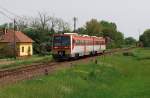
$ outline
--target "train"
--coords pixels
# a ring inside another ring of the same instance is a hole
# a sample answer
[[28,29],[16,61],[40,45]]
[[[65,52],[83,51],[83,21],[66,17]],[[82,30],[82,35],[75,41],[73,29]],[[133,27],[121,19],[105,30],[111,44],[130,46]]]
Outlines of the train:
[[54,34],[53,37],[52,52],[53,58],[56,59],[64,59],[79,58],[79,57],[95,55],[100,53],[104,53],[104,52],[106,49],[106,42],[105,38],[101,37],[85,35],[81,35],[77,33],[66,33],[62,34]]

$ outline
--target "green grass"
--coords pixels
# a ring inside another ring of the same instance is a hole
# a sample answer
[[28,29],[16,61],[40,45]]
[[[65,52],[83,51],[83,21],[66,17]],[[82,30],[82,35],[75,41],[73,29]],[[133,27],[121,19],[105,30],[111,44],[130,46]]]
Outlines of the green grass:
[[0,98],[150,98],[150,60],[148,59],[142,59],[146,57],[146,58],[150,56],[150,50],[148,49],[134,49],[133,52],[135,56],[124,56],[120,53],[114,55],[96,58],[98,59],[98,64],[90,63],[89,64],[77,65],[69,69],[62,69],[50,75],[41,77],[35,78],[31,80],[24,81],[20,83],[4,87],[5,88],[0,88]]
[[46,62],[52,60],[52,56],[51,55],[49,56],[42,56],[34,55],[34,56],[27,58],[19,59],[13,60],[15,59],[9,59],[5,61],[11,62],[13,63],[7,64],[0,64],[0,69],[9,69],[18,67],[31,64],[35,63]]

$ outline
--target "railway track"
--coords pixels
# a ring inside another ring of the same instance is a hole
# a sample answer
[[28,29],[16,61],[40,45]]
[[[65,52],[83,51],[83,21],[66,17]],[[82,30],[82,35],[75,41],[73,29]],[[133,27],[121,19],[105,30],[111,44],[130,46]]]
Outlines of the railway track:
[[[11,83],[15,83],[21,80],[30,79],[34,77],[42,75],[46,75],[52,72],[53,72],[60,67],[64,67],[71,66],[71,64],[76,63],[80,61],[84,61],[85,59],[87,62],[87,59],[96,58],[94,57],[100,56],[98,55],[93,57],[88,57],[81,59],[73,61],[56,62],[51,62],[36,64],[22,67],[14,69],[8,69],[0,71],[0,85],[11,84]],[[134,48],[124,48],[122,49],[117,49],[109,50],[105,52],[103,52],[105,53],[100,55],[105,55],[111,54],[117,52],[124,51],[128,51]]]

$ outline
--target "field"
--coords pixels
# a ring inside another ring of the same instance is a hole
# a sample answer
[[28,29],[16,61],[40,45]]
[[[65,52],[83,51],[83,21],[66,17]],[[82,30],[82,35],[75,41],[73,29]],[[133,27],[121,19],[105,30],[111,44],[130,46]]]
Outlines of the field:
[[88,63],[90,64],[74,65],[72,68],[68,69],[62,69],[54,73],[47,76],[38,77],[31,80],[27,80],[16,84],[0,88],[0,98],[150,98],[150,49],[136,49],[132,51],[131,50],[131,55],[125,56],[121,53],[113,54],[115,55],[106,56],[102,56],[97,58],[98,62],[98,64],[94,64],[94,62]]

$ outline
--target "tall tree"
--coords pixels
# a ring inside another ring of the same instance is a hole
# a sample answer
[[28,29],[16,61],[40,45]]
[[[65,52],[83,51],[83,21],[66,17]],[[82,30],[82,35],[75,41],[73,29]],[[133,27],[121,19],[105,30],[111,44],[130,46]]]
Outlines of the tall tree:
[[125,45],[135,45],[136,43],[136,39],[135,39],[132,37],[129,37],[125,38]]
[[101,26],[102,26],[102,30],[107,30],[105,29],[109,30],[108,29],[112,31],[117,31],[117,25],[116,24],[112,22],[108,22],[103,20],[103,21],[100,22]]
[[87,32],[86,33],[86,28],[82,27],[78,28],[76,31],[78,32],[76,33],[82,34],[86,34]]
[[140,36],[140,41],[143,43],[144,47],[150,47],[150,29],[146,29],[148,30],[144,31],[143,35]]
[[99,36],[101,31],[101,24],[95,19],[91,19],[90,21],[86,22],[86,26],[85,26],[87,34],[90,35],[94,35]]
[[[28,27],[29,23],[29,21],[28,17],[24,16],[22,17],[20,17],[16,18],[16,25],[18,30],[22,31]],[[11,29],[11,24],[9,24],[10,26]]]
[[51,35],[57,32],[66,32],[70,30],[70,27],[68,23],[61,19],[56,17],[50,16],[46,13],[43,13],[39,12],[37,17],[29,18],[31,20],[27,20],[31,22],[29,23],[28,27],[31,27],[26,29],[23,31],[35,41],[34,46],[34,50],[36,53],[43,54],[48,54],[46,53],[50,52],[51,44],[52,37]]
[[108,45],[109,48],[113,48],[114,46],[114,48],[118,47],[122,47],[124,41],[124,37],[123,33],[118,31],[117,29],[117,25],[116,24],[112,22],[108,22],[103,20],[103,21],[100,22],[100,23],[102,27],[103,36],[105,37],[109,37],[111,40],[111,41]]

